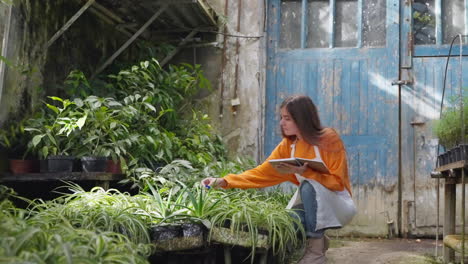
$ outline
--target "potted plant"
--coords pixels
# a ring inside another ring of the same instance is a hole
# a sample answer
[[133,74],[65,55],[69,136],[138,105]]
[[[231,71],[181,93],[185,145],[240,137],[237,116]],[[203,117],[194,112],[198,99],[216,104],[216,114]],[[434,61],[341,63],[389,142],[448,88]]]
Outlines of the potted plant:
[[[443,165],[461,160],[467,160],[466,151],[467,146],[466,141],[464,143],[462,139],[468,139],[468,128],[466,125],[468,122],[468,96],[466,92],[463,101],[463,109],[464,115],[462,120],[459,98],[451,98],[451,104],[443,110],[442,114],[440,119],[435,121],[434,128],[434,132],[439,140],[439,144],[443,146],[446,152],[438,156],[439,165]],[[462,126],[466,126],[464,130],[465,135],[462,135]]]
[[31,139],[28,144],[28,148],[39,156],[41,160],[41,172],[72,172],[74,157],[70,155],[72,148],[80,144],[77,130],[81,129],[85,122],[87,117],[79,108],[81,102],[78,98],[73,101],[66,99],[62,99],[58,97],[49,97],[54,102],[59,104],[59,106],[46,103],[49,112],[43,110],[35,117],[28,120],[25,130],[31,133]]
[[38,165],[36,160],[32,158],[27,147],[27,145],[30,139],[29,134],[25,133],[24,126],[24,120],[19,121],[18,123],[14,122],[6,125],[4,129],[0,129],[0,146],[4,149],[4,153],[8,158],[9,168],[11,172],[15,174],[36,172]]
[[127,152],[127,148],[132,145],[133,139],[127,128],[127,124],[119,118],[122,106],[119,102],[112,98],[102,98],[94,96],[90,96],[83,100],[80,106],[86,117],[86,121],[82,127],[79,135],[81,144],[74,149],[74,154],[81,159],[82,167],[83,171],[89,172],[106,171],[108,164],[108,158],[117,163]]

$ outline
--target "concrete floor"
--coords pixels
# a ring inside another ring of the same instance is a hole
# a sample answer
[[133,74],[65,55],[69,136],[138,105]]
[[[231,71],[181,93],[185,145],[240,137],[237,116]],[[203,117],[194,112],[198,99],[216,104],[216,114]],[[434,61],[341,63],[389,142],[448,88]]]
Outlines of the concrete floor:
[[431,263],[433,264],[440,263],[442,252],[441,240],[439,240],[438,252],[439,258],[435,258],[435,249],[436,241],[431,239],[369,239],[357,239],[335,238],[331,237],[331,243],[330,248],[327,252],[328,263],[344,264],[348,263],[357,264],[416,264]]

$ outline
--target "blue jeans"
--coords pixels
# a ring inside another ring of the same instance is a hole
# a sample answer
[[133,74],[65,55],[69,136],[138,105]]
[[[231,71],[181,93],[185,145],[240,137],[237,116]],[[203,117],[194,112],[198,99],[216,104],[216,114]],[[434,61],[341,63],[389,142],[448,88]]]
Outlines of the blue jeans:
[[319,230],[315,230],[316,226],[317,205],[316,192],[313,186],[307,181],[303,181],[300,186],[299,190],[301,197],[302,203],[291,208],[296,212],[305,230],[307,238],[320,238],[324,236],[324,229]]

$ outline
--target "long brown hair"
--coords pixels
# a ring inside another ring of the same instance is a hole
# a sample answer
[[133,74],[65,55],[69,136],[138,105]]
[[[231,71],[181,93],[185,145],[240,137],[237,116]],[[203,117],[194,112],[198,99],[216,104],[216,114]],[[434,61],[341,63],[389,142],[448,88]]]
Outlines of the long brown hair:
[[[317,109],[310,97],[303,95],[295,95],[287,98],[281,103],[280,109],[285,108],[288,112],[294,121],[302,136],[306,142],[312,145],[319,145],[319,141],[323,131]],[[282,136],[294,140],[296,139],[296,136],[286,136],[281,128]]]

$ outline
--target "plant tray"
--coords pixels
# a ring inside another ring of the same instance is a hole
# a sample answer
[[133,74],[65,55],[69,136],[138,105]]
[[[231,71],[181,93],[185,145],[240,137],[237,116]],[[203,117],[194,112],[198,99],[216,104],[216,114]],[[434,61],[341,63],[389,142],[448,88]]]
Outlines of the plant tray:
[[[245,247],[249,248],[253,246],[253,242],[250,233],[242,231],[236,232],[230,230],[232,229],[221,227],[213,227],[211,231],[210,240],[213,242],[230,245],[237,246]],[[268,235],[258,234],[257,239],[256,247],[259,248],[268,249],[270,246],[268,242]]]
[[156,241],[152,241],[155,246],[156,251],[161,251],[165,252],[170,251],[178,251],[189,250],[203,247],[204,245],[204,241],[203,236],[198,236],[194,237],[177,237],[165,240]]
[[197,224],[189,223],[185,223],[181,225],[156,226],[152,228],[152,239],[155,246],[156,251],[180,251],[199,248],[203,247],[205,244],[204,233],[204,229],[201,225]]
[[454,163],[461,161],[468,161],[468,146],[467,144],[463,144],[458,146],[457,146],[443,153],[438,156],[438,163],[439,167]]

